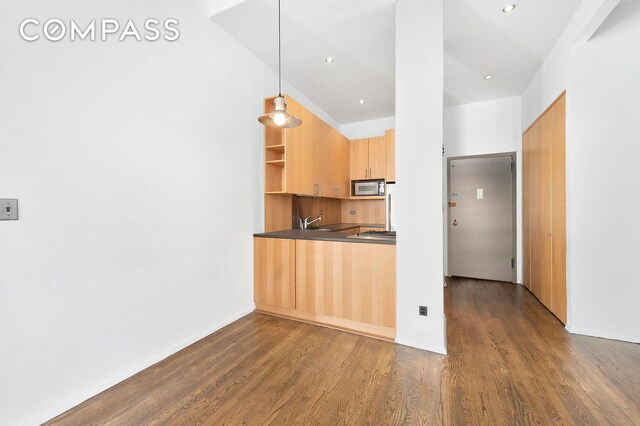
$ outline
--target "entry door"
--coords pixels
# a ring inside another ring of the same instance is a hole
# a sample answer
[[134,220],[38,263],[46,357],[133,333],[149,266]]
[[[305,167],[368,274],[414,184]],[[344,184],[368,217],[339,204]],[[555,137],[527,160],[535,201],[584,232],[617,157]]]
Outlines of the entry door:
[[451,275],[456,276],[510,282],[515,282],[515,231],[514,227],[515,191],[515,169],[511,168],[514,161],[513,155],[449,160],[449,271]]

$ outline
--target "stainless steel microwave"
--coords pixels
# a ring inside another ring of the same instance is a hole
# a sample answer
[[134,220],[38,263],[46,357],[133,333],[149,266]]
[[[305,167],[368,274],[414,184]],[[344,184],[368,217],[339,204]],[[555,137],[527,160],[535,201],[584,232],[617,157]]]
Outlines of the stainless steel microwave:
[[368,181],[353,181],[353,196],[385,196],[385,180],[370,180]]

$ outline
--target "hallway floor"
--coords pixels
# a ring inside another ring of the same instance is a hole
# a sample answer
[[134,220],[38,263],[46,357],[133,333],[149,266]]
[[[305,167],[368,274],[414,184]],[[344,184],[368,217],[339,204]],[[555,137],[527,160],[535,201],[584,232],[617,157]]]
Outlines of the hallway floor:
[[234,323],[63,414],[49,423],[59,425],[96,424],[268,424],[281,425],[304,424],[560,424],[601,424],[640,425],[640,345],[567,334],[561,323],[524,288],[518,285],[454,278],[445,290],[449,356],[443,356],[343,332],[254,313]]

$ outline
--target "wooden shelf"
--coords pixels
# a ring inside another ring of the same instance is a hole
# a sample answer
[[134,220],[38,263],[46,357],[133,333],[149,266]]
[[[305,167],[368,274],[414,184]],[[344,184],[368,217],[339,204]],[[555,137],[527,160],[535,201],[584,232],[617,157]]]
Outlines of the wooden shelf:
[[278,144],[280,145],[275,145],[265,146],[265,150],[266,149],[280,153],[284,153],[285,149],[285,145],[283,144]]
[[279,160],[272,160],[264,162],[268,165],[271,165],[279,167],[284,167],[285,165],[285,160],[283,159]]

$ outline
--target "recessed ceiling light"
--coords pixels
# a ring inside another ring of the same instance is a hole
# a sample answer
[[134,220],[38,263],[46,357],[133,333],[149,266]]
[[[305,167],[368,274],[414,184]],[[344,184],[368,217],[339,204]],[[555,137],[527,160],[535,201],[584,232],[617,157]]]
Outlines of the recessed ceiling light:
[[514,11],[516,7],[516,5],[514,4],[508,4],[501,10],[505,13],[510,13]]
[[491,75],[485,75],[484,78],[485,80],[489,80],[493,78],[493,76]]
[[332,57],[327,57],[325,60],[325,62],[330,63],[332,63],[336,60]]
[[359,102],[360,104],[364,104],[365,100],[364,99],[360,99]]

